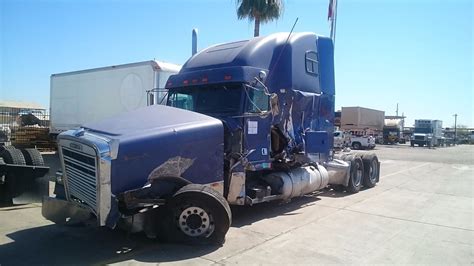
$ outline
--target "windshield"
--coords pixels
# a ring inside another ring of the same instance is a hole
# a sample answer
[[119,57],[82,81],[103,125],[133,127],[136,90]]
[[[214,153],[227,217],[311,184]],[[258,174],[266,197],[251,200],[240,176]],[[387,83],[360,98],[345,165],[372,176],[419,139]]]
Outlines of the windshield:
[[242,88],[242,84],[238,83],[229,83],[227,84],[205,85],[201,86],[185,87],[173,89],[170,89],[167,105],[170,106],[206,114],[235,114],[239,112],[241,108]]
[[424,134],[428,133],[432,133],[432,129],[430,128],[415,128],[415,133],[426,133]]

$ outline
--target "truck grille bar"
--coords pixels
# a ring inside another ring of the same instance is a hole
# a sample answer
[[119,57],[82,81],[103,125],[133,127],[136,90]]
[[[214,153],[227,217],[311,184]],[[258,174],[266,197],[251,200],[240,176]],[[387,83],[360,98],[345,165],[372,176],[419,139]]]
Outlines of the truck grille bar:
[[66,176],[66,189],[71,200],[75,200],[87,205],[97,212],[97,179],[96,175],[97,171],[97,161],[95,156],[64,147],[62,147],[62,151]]

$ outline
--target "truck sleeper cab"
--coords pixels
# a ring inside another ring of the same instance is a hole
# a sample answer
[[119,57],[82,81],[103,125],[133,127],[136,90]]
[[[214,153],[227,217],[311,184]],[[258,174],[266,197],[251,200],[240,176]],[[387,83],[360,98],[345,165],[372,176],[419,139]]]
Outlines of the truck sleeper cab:
[[263,37],[213,46],[198,53],[187,61],[179,73],[170,77],[167,82],[168,96],[167,106],[151,106],[58,135],[64,175],[57,183],[58,197],[46,199],[43,208],[43,216],[58,223],[73,218],[81,219],[91,217],[97,220],[99,225],[114,227],[122,223],[136,230],[143,230],[150,236],[155,236],[174,241],[222,243],[231,223],[231,212],[228,204],[249,205],[275,200],[288,200],[332,185],[334,189],[356,193],[363,186],[369,188],[375,186],[379,178],[379,161],[372,153],[335,155],[332,150],[334,113],[334,69],[332,40],[309,33],[278,33]]

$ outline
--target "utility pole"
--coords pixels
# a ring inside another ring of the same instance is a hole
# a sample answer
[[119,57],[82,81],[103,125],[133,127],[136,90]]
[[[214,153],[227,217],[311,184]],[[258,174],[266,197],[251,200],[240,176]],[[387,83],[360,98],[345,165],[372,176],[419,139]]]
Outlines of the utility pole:
[[402,127],[404,130],[405,120],[404,111],[403,113],[402,111]]
[[398,104],[397,102],[396,113],[397,118],[398,116]]
[[457,135],[457,116],[459,115],[455,114],[453,116],[455,117],[454,132],[454,145],[456,145]]

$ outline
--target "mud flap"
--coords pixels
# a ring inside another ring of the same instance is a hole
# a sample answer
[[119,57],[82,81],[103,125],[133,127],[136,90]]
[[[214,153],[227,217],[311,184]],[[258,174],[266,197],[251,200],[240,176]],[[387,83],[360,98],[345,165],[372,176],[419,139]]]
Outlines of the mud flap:
[[0,164],[0,178],[3,174],[6,181],[5,185],[6,189],[5,193],[8,193],[9,197],[12,198],[14,204],[20,204],[36,202],[41,202],[43,196],[48,195],[48,182],[47,178],[41,178],[49,172],[49,167],[41,166],[16,165],[10,164]]
[[48,195],[49,191],[49,179],[45,177],[46,178],[34,178],[31,180],[29,180],[22,185],[22,193],[12,199],[14,205],[15,204],[41,203],[43,197]]

